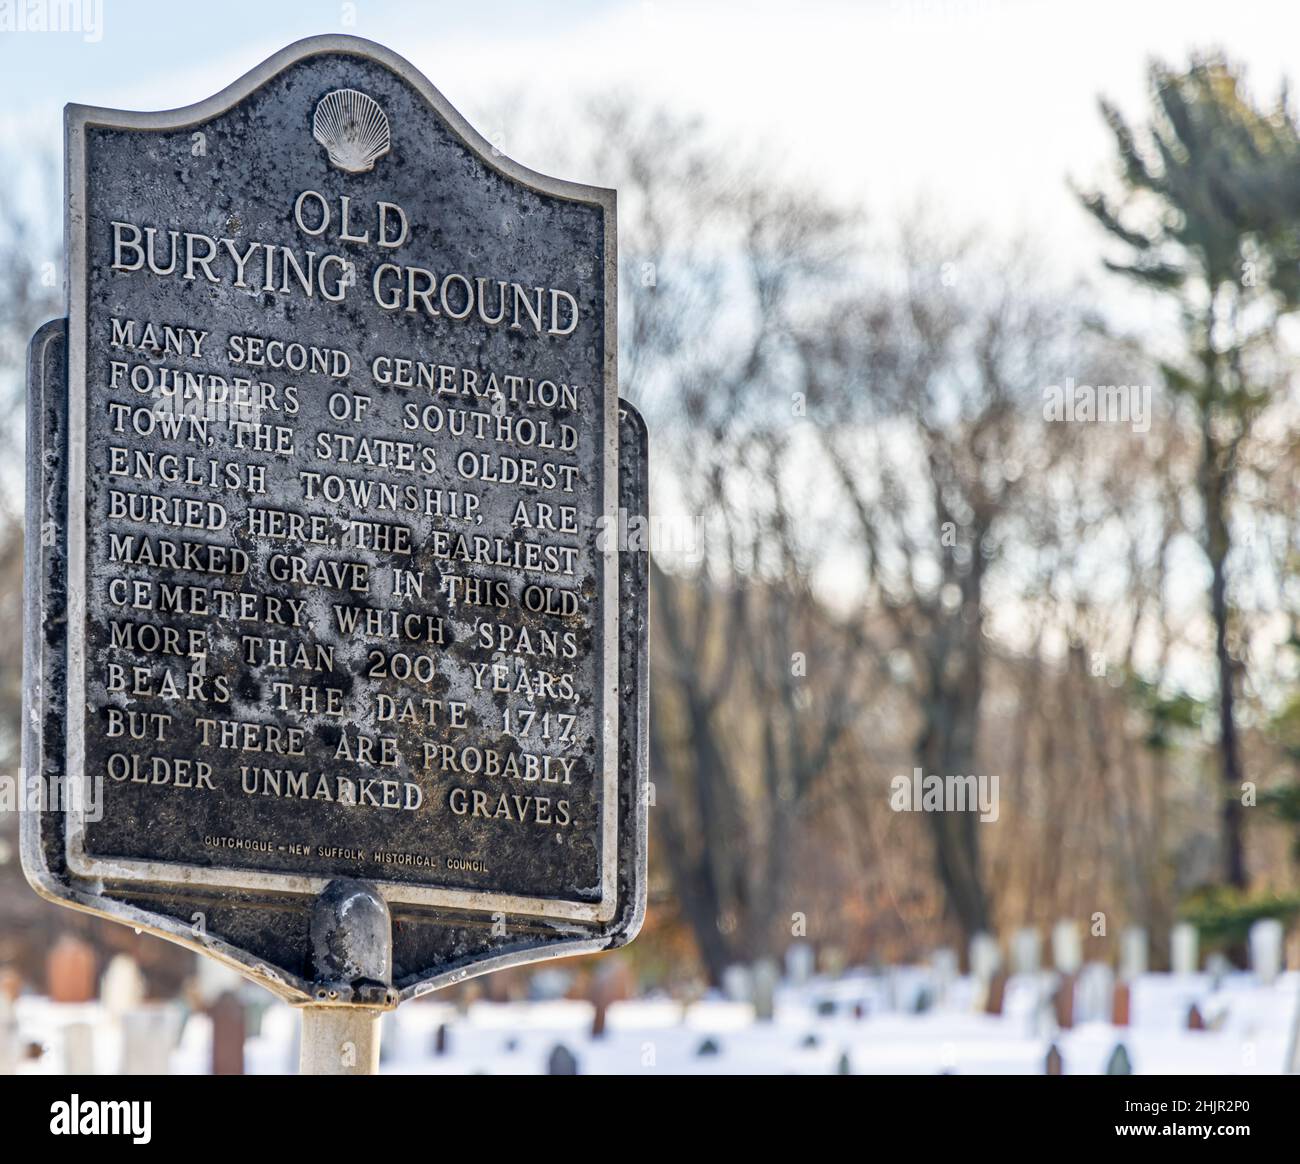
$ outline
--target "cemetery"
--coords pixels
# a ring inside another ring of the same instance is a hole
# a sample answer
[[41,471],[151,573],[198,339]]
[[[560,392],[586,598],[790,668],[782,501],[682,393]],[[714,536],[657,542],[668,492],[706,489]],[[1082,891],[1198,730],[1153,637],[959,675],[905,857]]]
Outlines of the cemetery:
[[[25,1129],[171,1145],[208,1077],[381,1076],[393,1092],[433,1075],[873,1076],[883,1112],[979,1146],[1051,1135],[1233,1137],[1279,1126],[1300,1054],[1300,121],[1290,97],[1300,16],[1265,0],[1268,20],[1154,0],[1142,24],[1123,6],[677,3],[508,6],[505,18],[407,0],[322,9],[234,0],[191,36],[159,0],[139,0],[0,22],[0,406],[0,823],[0,1073]],[[363,1109],[237,1084],[242,1113],[295,1112],[257,1148],[343,1131],[374,1137]],[[1099,65],[1095,76],[1058,68],[1062,36]]]
[[[1284,970],[1280,931],[1264,922],[1251,932],[1249,968],[1235,971],[1220,957],[1197,958],[1194,932],[1175,930],[1172,970],[1155,973],[1146,968],[1146,934],[1126,934],[1123,965],[1083,961],[1078,925],[1062,921],[1046,941],[1036,930],[1019,931],[1005,960],[995,942],[971,951],[972,973],[960,974],[955,950],[937,949],[925,964],[820,972],[812,944],[793,943],[782,961],[732,967],[721,989],[692,998],[628,996],[626,971],[609,962],[577,993],[572,974],[558,969],[538,972],[522,997],[515,983],[505,991],[442,992],[384,1017],[380,1074],[554,1074],[556,1057],[581,1074],[1009,1074],[1260,1075],[1294,1071],[1300,1030],[1295,1021],[1300,974]],[[99,982],[77,978],[81,952],[59,951],[50,975],[65,995],[61,1001],[25,995],[8,1003],[6,1060],[17,1073],[132,1074],[160,1069],[173,1074],[294,1073],[298,1030],[292,1009],[241,988],[236,975],[204,970],[188,1003],[146,1003],[141,973],[129,956],[115,957]],[[136,1045],[127,1031],[136,1028],[162,1036],[164,1047]],[[243,1051],[233,1052],[220,1024],[233,1021]],[[94,996],[75,1002],[67,993],[78,989]]]

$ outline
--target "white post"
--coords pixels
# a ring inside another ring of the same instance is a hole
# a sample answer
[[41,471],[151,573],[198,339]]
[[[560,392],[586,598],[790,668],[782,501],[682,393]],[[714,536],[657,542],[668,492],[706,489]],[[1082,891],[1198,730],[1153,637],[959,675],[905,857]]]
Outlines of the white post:
[[379,1068],[381,1011],[351,1006],[304,1006],[302,1010],[302,1031],[300,1061],[300,1075],[375,1075]]
[[376,888],[368,883],[346,879],[331,880],[313,906],[309,925],[317,1002],[304,1006],[300,1056],[300,1074],[327,1075],[377,1075],[380,1053],[380,1018],[398,1000],[392,985],[392,934],[389,907]]

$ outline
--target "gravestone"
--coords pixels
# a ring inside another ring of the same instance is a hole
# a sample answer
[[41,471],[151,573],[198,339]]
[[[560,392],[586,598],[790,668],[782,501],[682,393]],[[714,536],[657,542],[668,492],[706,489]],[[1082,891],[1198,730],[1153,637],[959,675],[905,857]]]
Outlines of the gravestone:
[[1003,1012],[1008,980],[1008,976],[1005,971],[999,969],[994,972],[989,981],[983,1002],[983,1013],[1000,1016]]
[[171,1052],[178,1041],[180,1030],[179,1016],[171,1007],[160,1005],[142,1007],[123,1014],[120,1021],[121,1045],[120,1074],[156,1076],[168,1074]]
[[950,947],[942,947],[933,951],[930,958],[930,965],[934,983],[936,1000],[940,1003],[946,1002],[948,995],[957,979],[959,971],[957,952]]
[[547,1075],[576,1075],[580,1073],[576,1056],[565,1044],[556,1044],[548,1057],[547,1064]]
[[981,932],[974,935],[970,941],[969,954],[970,972],[980,989],[986,989],[989,982],[1001,963],[1001,953],[996,939],[990,934]]
[[1035,974],[1039,972],[1041,961],[1041,936],[1035,927],[1023,927],[1014,933],[1012,941],[1012,972],[1018,974]]
[[1114,985],[1111,1012],[1111,1024],[1120,1027],[1127,1027],[1130,1023],[1132,1015],[1132,992],[1130,983],[1122,978],[1117,978]]
[[16,1001],[22,992],[24,983],[23,975],[14,967],[10,966],[0,967],[0,1006],[6,1001],[12,1003]]
[[752,1002],[754,995],[754,978],[750,968],[742,964],[733,964],[724,969],[722,977],[722,990],[727,999],[734,1002]]
[[324,36],[290,46],[214,97],[186,109],[150,114],[69,105],[66,118],[69,319],[45,325],[32,342],[29,383],[28,552],[25,770],[38,812],[23,813],[22,857],[29,880],[46,897],[177,941],[232,966],[295,1005],[384,1008],[485,971],[626,944],[643,919],[646,851],[646,551],[647,437],[640,417],[617,397],[615,193],[538,175],[495,151],[412,66],[390,51],[350,36]]
[[16,1072],[19,1055],[19,1029],[13,1002],[5,993],[0,992],[0,1075],[10,1075]]
[[219,1076],[236,1076],[245,1074],[246,1017],[244,1004],[236,992],[222,993],[215,1001],[209,1011],[212,1022],[211,1074]]
[[823,945],[819,951],[819,961],[821,973],[833,980],[843,975],[847,964],[847,957],[843,948],[837,945]]
[[1054,1017],[1057,1027],[1061,1029],[1071,1029],[1075,1022],[1075,1015],[1077,976],[1072,974],[1061,974],[1055,986],[1051,999]]
[[588,997],[593,1007],[592,1037],[602,1037],[605,1032],[609,1007],[614,1003],[627,1000],[635,994],[636,982],[630,964],[616,955],[600,960],[591,978],[588,991]]
[[[46,957],[46,992],[52,1001],[63,1003],[78,1003],[92,1001],[96,996],[96,969],[95,954],[90,944],[75,935],[63,934],[54,944]],[[24,824],[32,814],[23,815]]]
[[755,1018],[759,1021],[767,1022],[774,1018],[775,1008],[775,995],[780,976],[780,971],[775,959],[759,959],[752,968],[752,998],[755,1009]]
[[1133,1074],[1131,1062],[1127,1049],[1123,1043],[1117,1043],[1107,1061],[1105,1069],[1105,1075],[1129,1075]]
[[1217,992],[1223,985],[1224,981],[1231,972],[1232,968],[1228,958],[1222,952],[1216,952],[1207,957],[1206,969],[1211,981],[1211,989]]
[[1129,926],[1121,933],[1120,960],[1120,977],[1127,982],[1132,982],[1146,973],[1148,968],[1148,937],[1145,928],[1138,926]]
[[1082,946],[1078,923],[1071,920],[1061,920],[1056,923],[1052,931],[1052,955],[1054,968],[1063,974],[1072,975],[1078,972],[1082,964]]
[[1174,974],[1187,975],[1196,973],[1198,969],[1198,932],[1195,926],[1188,922],[1180,922],[1172,926],[1170,934],[1170,960],[1171,970]]
[[1056,1043],[1052,1043],[1048,1049],[1045,1062],[1044,1074],[1048,1076],[1059,1076],[1064,1075],[1063,1057],[1059,1047]]
[[63,1058],[62,1072],[66,1075],[90,1075],[96,1073],[95,1036],[95,1027],[88,1021],[74,1021],[63,1027],[62,1034]]
[[1281,971],[1283,963],[1283,950],[1284,928],[1281,922],[1273,917],[1255,921],[1250,928],[1248,939],[1250,963],[1251,970],[1262,984],[1270,985],[1275,982]]
[[791,985],[798,986],[804,985],[812,978],[815,971],[816,955],[813,946],[808,941],[795,941],[785,950],[784,963],[786,979]]
[[1114,991],[1114,974],[1110,966],[1099,962],[1089,962],[1084,965],[1078,976],[1075,994],[1075,1017],[1077,1022],[1105,1022],[1111,1020]]
[[140,1007],[145,998],[145,982],[138,965],[133,958],[125,954],[118,954],[111,959],[101,979],[100,986],[100,999],[109,1016],[120,1019],[123,1015]]

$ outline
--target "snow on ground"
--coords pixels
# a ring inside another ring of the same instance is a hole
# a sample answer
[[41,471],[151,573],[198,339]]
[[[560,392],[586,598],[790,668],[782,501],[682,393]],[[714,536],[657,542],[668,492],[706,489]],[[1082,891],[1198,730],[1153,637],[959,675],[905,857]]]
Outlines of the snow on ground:
[[[1106,1020],[1109,998],[1104,988],[1076,994],[1076,1027],[1058,1031],[1048,999],[1055,980],[1051,974],[1014,975],[1007,984],[1003,1015],[989,1016],[975,1009],[976,985],[968,978],[941,984],[922,967],[871,972],[778,987],[773,1020],[757,1022],[753,1005],[712,995],[688,1004],[662,997],[611,1003],[603,1037],[591,1038],[594,1009],[587,1001],[474,1002],[463,1008],[438,1000],[410,1003],[384,1018],[382,1072],[396,1074],[540,1074],[558,1044],[574,1054],[581,1074],[824,1074],[840,1072],[910,1075],[957,1074],[1042,1074],[1049,1046],[1056,1043],[1067,1074],[1101,1074],[1121,1041],[1135,1074],[1274,1074],[1284,1070],[1300,989],[1300,973],[1287,973],[1266,986],[1249,973],[1228,974],[1216,985],[1208,975],[1145,974],[1132,984],[1131,1026],[1119,1029]],[[94,1070],[107,1074],[119,1068],[124,1048],[119,1026],[98,1004],[66,1005],[27,995],[15,1007],[21,1042],[45,1047],[44,1055],[20,1063],[22,1072],[59,1073],[77,1040],[65,1032],[74,1023],[90,1029]],[[299,1016],[279,1003],[255,1007],[244,1059],[249,1074],[276,1074],[296,1070]],[[169,1061],[173,1074],[202,1074],[210,1068],[212,1025],[206,1014],[181,1015],[178,1004],[165,1004],[176,1020],[159,1028],[180,1031]],[[1195,1003],[1210,1030],[1188,1031],[1186,1018]],[[444,1028],[445,1053],[435,1053],[439,1029]]]

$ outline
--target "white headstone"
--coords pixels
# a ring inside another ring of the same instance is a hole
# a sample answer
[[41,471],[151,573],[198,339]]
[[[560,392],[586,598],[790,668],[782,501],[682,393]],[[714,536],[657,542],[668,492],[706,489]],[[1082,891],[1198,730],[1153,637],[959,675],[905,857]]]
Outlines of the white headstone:
[[746,1002],[753,1000],[753,988],[752,975],[748,967],[739,964],[735,964],[726,968],[723,973],[722,985],[723,991],[727,998],[733,1001]]
[[192,1012],[185,1018],[178,1044],[179,1048],[189,1060],[196,1060],[206,1064],[211,1061],[212,1019],[208,1014],[200,1012]]
[[846,962],[846,956],[844,951],[841,947],[834,945],[824,945],[820,951],[820,965],[822,973],[831,978],[838,978],[844,973]]
[[1057,922],[1052,931],[1052,954],[1054,967],[1063,974],[1075,974],[1082,964],[1082,945],[1078,922],[1063,919]]
[[1282,969],[1284,927],[1279,920],[1271,918],[1257,920],[1251,927],[1249,933],[1249,952],[1251,969],[1262,984],[1269,985],[1276,981]]
[[1170,937],[1170,960],[1172,973],[1180,975],[1188,975],[1196,973],[1198,969],[1198,932],[1195,926],[1188,922],[1179,922],[1172,927]]
[[1019,974],[1036,974],[1040,968],[1041,941],[1038,929],[1031,927],[1018,929],[1013,936],[1012,949],[1012,972]]
[[798,941],[791,944],[786,951],[784,959],[787,980],[793,985],[798,986],[806,984],[812,977],[815,969],[815,950],[809,942]]
[[1001,954],[996,940],[992,935],[985,933],[978,933],[971,939],[969,957],[971,974],[978,984],[986,986],[1001,965]]
[[1145,928],[1138,926],[1132,926],[1125,929],[1121,936],[1120,965],[1120,974],[1123,981],[1130,982],[1147,973],[1148,960],[1147,934]]
[[958,959],[956,951],[950,948],[945,947],[934,950],[930,959],[937,1001],[944,1001],[958,975]]
[[1211,976],[1212,989],[1216,991],[1220,989],[1224,979],[1232,969],[1227,957],[1220,952],[1214,952],[1207,959],[1206,965],[1207,973]]
[[155,1006],[134,1010],[123,1015],[121,1021],[122,1037],[120,1075],[168,1075],[171,1052],[177,1043],[179,1032],[179,1019],[170,1007]]
[[891,1011],[897,1011],[899,1004],[899,971],[898,967],[891,965],[884,969],[883,974],[885,993],[885,1007]]
[[100,996],[103,1006],[110,1016],[119,1018],[128,1012],[138,1009],[144,1001],[145,987],[143,976],[137,964],[128,954],[118,954],[111,959],[101,979]]
[[11,1075],[16,1072],[19,1052],[19,1032],[13,1006],[8,996],[0,990],[0,1075]]
[[95,1075],[95,1032],[91,1023],[83,1021],[68,1023],[63,1029],[63,1074],[68,1075]]
[[1090,1022],[1109,1022],[1111,1018],[1114,992],[1114,974],[1110,966],[1100,962],[1088,962],[1080,970],[1075,993],[1075,1025]]

